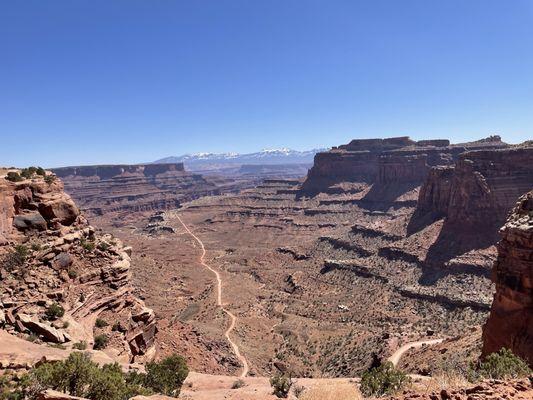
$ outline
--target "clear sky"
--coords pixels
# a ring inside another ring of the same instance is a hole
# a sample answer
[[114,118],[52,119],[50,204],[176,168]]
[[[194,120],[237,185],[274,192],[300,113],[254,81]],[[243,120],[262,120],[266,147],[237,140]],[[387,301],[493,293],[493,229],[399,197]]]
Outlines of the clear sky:
[[497,132],[511,143],[533,138],[533,0],[322,0],[246,0],[238,1],[216,0],[85,0],[34,0],[14,1],[2,0],[0,10],[0,165],[30,165],[56,166],[77,164],[145,162],[170,155],[204,151],[252,152],[262,148],[285,147],[301,149],[342,144],[353,138],[409,135],[415,139],[449,138],[456,142],[480,138]]

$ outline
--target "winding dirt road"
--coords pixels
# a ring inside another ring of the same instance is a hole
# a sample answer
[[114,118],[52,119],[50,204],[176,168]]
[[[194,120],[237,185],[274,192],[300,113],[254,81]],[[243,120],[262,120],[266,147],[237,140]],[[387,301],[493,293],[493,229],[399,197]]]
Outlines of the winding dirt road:
[[431,345],[440,343],[445,339],[432,339],[430,340],[426,340],[411,342],[407,343],[402,346],[391,355],[388,360],[396,367],[401,358],[407,351],[411,349],[420,347],[424,345]]
[[246,377],[249,371],[249,367],[246,358],[242,355],[238,346],[231,338],[230,335],[235,326],[237,318],[234,314],[225,308],[222,303],[222,280],[219,272],[206,263],[205,260],[206,251],[203,243],[187,226],[182,220],[179,215],[175,215],[190,236],[194,238],[201,247],[202,253],[199,259],[201,265],[207,268],[216,276],[217,282],[217,304],[230,318],[231,322],[229,327],[225,332],[225,336],[243,367],[240,376],[241,378]]

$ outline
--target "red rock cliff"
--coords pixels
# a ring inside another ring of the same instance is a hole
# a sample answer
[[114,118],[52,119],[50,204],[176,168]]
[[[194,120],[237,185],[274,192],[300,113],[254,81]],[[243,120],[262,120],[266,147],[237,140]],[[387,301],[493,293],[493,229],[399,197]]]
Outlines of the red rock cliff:
[[[134,295],[130,279],[130,249],[124,247],[119,240],[108,235],[99,234],[89,225],[72,200],[63,190],[63,183],[49,174],[46,178],[35,174],[32,178],[14,182],[6,180],[4,174],[0,176],[0,327],[11,333],[21,335],[34,334],[38,343],[57,343],[69,348],[80,341],[92,346],[97,335],[104,335],[108,340],[106,350],[114,353],[118,361],[127,362],[152,356],[155,349],[156,320],[153,311],[145,307],[144,303]],[[59,304],[64,310],[64,314],[51,318],[47,312],[52,304]],[[106,320],[109,326],[95,327],[97,317]]]
[[502,239],[498,245],[498,257],[493,270],[492,276],[496,286],[496,290],[490,315],[483,331],[483,357],[504,347],[511,349],[514,353],[525,359],[533,366],[533,190],[521,197],[501,231]]
[[427,140],[416,142],[406,137],[395,137],[397,138],[352,140],[349,144],[339,146],[326,153],[318,153],[315,157],[313,166],[309,171],[307,178],[302,187],[302,192],[312,194],[324,191],[340,182],[359,182],[369,184],[378,183],[383,186],[398,183],[422,184],[432,166],[453,165],[461,153],[469,150],[486,149],[496,149],[508,147],[499,137],[493,137],[470,143],[451,145],[446,139]]

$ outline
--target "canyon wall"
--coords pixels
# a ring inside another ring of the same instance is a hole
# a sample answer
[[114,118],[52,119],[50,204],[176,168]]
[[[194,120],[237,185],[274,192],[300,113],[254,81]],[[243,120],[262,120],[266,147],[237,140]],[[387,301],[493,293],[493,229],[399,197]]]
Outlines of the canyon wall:
[[116,165],[70,167],[52,169],[65,183],[65,189],[89,215],[102,215],[109,212],[165,210],[179,207],[181,203],[204,195],[220,193],[220,188],[224,187],[224,183],[211,181],[198,174],[193,174],[185,171],[182,162],[172,164]]
[[460,155],[455,167],[438,167],[432,169],[420,190],[417,213],[413,219],[422,218],[428,215],[430,220],[435,220],[446,216],[445,225],[456,225],[462,230],[478,231],[483,228],[493,231],[495,236],[499,226],[503,224],[508,213],[518,198],[533,187],[533,147],[519,147],[500,150],[482,150],[467,152]]
[[[63,190],[62,182],[49,173],[46,177],[35,175],[31,178],[13,182],[0,175],[1,232],[0,253],[0,326],[9,333],[21,335],[32,335],[37,343],[56,343],[70,350],[77,343],[93,346],[96,336],[106,336],[106,352],[118,361],[127,363],[149,358],[155,353],[155,335],[157,328],[153,311],[134,295],[131,283],[130,262],[131,248],[127,248],[117,239],[110,235],[100,234],[89,224],[70,197]],[[108,322],[104,327],[95,325],[97,317]],[[55,312],[49,312],[55,306]]]
[[492,272],[492,278],[496,285],[496,290],[490,315],[483,331],[483,357],[504,347],[511,349],[514,353],[528,361],[533,367],[533,191],[530,192],[522,196],[501,230],[502,239],[498,245],[498,257]]
[[399,137],[383,139],[371,139],[353,140],[348,144],[335,147],[328,152],[316,154],[313,167],[309,171],[308,176],[302,187],[302,192],[311,195],[321,192],[328,192],[331,187],[341,182],[360,182],[368,184],[377,183],[381,184],[408,183],[422,184],[433,166],[453,165],[460,155],[466,151],[482,149],[496,149],[509,147],[498,135],[489,138],[474,142],[459,144],[450,144],[448,140],[443,139],[414,141],[407,137]]

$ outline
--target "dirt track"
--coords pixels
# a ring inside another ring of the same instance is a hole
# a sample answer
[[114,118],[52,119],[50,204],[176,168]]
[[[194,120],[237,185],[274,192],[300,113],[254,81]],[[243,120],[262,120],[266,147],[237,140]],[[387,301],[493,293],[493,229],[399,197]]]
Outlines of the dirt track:
[[396,366],[403,355],[409,350],[413,348],[417,348],[426,345],[431,345],[440,343],[445,339],[432,339],[430,340],[425,340],[406,343],[397,350],[389,357],[388,361],[392,362],[393,365]]
[[206,251],[203,243],[187,226],[182,220],[178,214],[177,218],[183,226],[187,233],[197,241],[201,248],[202,252],[199,259],[201,265],[207,268],[216,276],[217,282],[217,304],[230,318],[231,324],[225,332],[225,336],[232,348],[236,356],[240,361],[243,367],[240,377],[245,377],[249,371],[248,363],[244,355],[242,355],[238,346],[231,338],[230,334],[234,328],[236,323],[237,317],[223,306],[222,299],[222,280],[219,272],[206,263],[205,260]]

